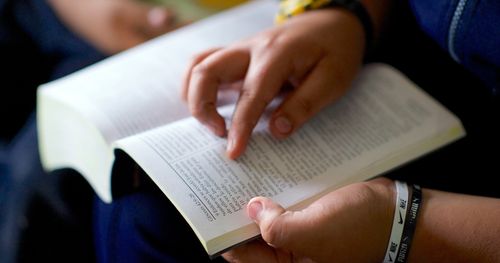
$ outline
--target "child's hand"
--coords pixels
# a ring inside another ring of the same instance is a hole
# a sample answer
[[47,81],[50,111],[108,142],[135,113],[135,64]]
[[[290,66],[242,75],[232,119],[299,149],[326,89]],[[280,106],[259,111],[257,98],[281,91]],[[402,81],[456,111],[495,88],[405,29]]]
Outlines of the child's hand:
[[210,50],[200,54],[193,60],[186,74],[183,89],[183,98],[187,101],[192,115],[220,136],[224,136],[226,131],[224,119],[218,114],[215,107],[218,89],[243,81],[240,90],[240,97],[229,129],[227,154],[231,158],[236,158],[243,153],[252,131],[266,107],[277,95],[282,87],[288,82],[295,87],[273,114],[270,120],[269,127],[273,135],[279,138],[285,138],[298,129],[301,125],[327,105],[339,98],[349,86],[361,64],[364,51],[364,32],[361,24],[357,17],[345,10],[332,8],[307,12],[291,19],[282,25],[275,27],[252,38],[238,43],[227,48]]
[[134,46],[154,37],[172,30],[176,27],[174,13],[166,8],[155,6],[134,0],[86,0],[80,1],[58,0],[49,0],[49,2],[63,22],[73,31],[88,41],[101,51],[107,54],[113,54]]

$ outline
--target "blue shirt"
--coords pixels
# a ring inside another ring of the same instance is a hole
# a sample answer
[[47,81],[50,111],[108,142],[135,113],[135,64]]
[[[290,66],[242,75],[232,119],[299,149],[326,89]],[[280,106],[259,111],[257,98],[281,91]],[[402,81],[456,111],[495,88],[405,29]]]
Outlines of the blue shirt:
[[491,89],[492,93],[497,94],[500,92],[500,0],[410,0],[410,4],[417,21],[421,28],[443,48],[454,60],[462,65],[478,77]]

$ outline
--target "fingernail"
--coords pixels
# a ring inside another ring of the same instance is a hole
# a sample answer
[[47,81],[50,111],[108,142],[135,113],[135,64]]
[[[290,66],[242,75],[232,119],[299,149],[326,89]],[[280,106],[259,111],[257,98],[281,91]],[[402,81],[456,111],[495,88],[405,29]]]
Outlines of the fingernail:
[[255,202],[251,202],[248,206],[248,214],[251,219],[257,222],[260,220],[260,215],[263,209],[263,207],[262,203],[258,201],[253,201]]
[[165,11],[164,9],[157,7],[155,7],[150,10],[147,17],[149,24],[153,27],[159,27],[165,24],[169,15]]
[[289,119],[283,116],[279,116],[281,117],[276,118],[274,122],[274,124],[279,133],[283,134],[287,134],[291,132],[293,127],[292,128],[292,124]]

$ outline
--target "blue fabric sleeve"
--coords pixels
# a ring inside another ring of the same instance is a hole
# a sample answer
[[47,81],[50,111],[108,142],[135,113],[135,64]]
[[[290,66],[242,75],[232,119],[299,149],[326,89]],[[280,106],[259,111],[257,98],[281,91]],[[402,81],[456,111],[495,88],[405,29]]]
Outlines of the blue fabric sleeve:
[[52,72],[51,79],[55,79],[66,75],[76,70],[100,60],[106,57],[99,52],[85,40],[76,35],[63,24],[48,4],[46,0],[16,0],[16,6],[13,11],[16,18],[23,31],[27,33],[37,45],[43,55],[52,58],[56,63],[55,67]]
[[453,0],[447,1],[425,0],[410,0],[410,4],[417,21],[422,29],[440,45],[443,49],[447,51],[454,60],[462,65],[477,76],[497,95],[500,91],[500,1],[496,0]]
[[64,26],[45,0],[0,0],[0,64],[2,80],[0,87],[0,117],[3,122],[0,132],[0,139],[10,140],[24,123],[29,115],[33,111],[36,99],[36,87],[42,83],[58,78],[104,58],[99,52],[84,40],[74,34]]

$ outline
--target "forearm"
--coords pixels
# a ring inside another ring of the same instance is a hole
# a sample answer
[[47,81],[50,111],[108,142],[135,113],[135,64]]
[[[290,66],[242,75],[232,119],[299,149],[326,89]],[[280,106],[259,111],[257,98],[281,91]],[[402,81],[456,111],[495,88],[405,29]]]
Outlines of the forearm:
[[423,205],[419,215],[412,247],[409,256],[409,262],[500,262],[500,208],[500,199],[449,193],[431,190],[423,190]]

